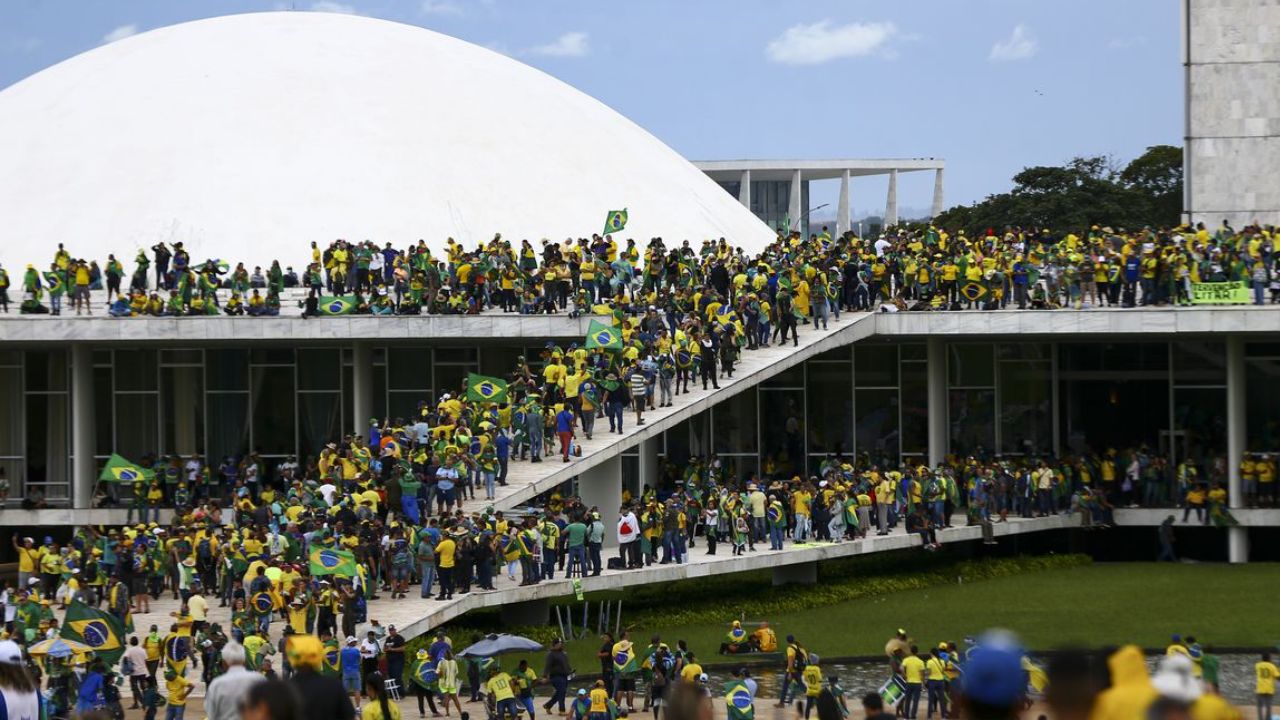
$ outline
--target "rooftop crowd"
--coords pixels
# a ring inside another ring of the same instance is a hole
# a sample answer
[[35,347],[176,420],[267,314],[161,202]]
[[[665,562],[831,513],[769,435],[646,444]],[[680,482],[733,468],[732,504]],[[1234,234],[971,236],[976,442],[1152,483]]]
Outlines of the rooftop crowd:
[[[913,309],[1067,308],[1189,304],[1193,282],[1244,282],[1255,304],[1280,302],[1274,227],[1250,226],[1237,230],[1225,224],[1212,232],[1201,224],[1168,229],[1116,230],[1106,226],[1067,230],[1017,226],[976,235],[929,226],[892,228],[876,238],[861,238],[851,232],[833,238],[826,228],[805,238],[793,231],[752,257],[721,239],[669,247],[658,237],[641,247],[631,238],[620,244],[611,234],[569,240],[513,243],[498,235],[470,250],[450,238],[441,258],[422,241],[400,249],[389,243],[335,241],[324,247],[312,242],[310,263],[300,272],[275,260],[266,270],[227,260],[192,258],[180,241],[137,251],[131,271],[113,253],[104,260],[78,258],[60,243],[51,263],[29,264],[17,283],[19,312],[61,314],[65,295],[77,313],[93,313],[90,290],[106,289],[106,312],[114,316],[279,315],[285,288],[305,289],[304,314],[321,314],[318,297],[351,297],[351,312],[377,315],[434,313],[471,314],[495,308],[521,314],[602,311],[634,316],[653,306],[665,314],[689,309],[700,291],[714,290],[717,298],[742,310],[749,305],[778,326],[777,291],[788,279],[796,310],[815,319],[843,311],[873,309],[885,303]],[[0,267],[0,311],[8,312],[10,276]]]

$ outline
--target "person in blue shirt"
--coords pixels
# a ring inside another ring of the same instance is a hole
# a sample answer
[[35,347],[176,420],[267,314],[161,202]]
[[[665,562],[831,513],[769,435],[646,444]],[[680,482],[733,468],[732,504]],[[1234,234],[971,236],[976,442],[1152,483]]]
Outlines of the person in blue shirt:
[[339,663],[344,690],[351,696],[353,705],[355,705],[358,713],[360,702],[359,698],[361,691],[361,658],[355,637],[347,636],[345,647],[339,652]]
[[504,429],[499,429],[495,438],[494,443],[499,465],[499,470],[497,480],[498,484],[502,486],[507,486],[506,478],[508,470],[508,462],[510,454],[511,440]]
[[570,450],[574,436],[575,416],[571,409],[567,405],[556,414],[556,428],[560,443],[564,463],[570,462]]

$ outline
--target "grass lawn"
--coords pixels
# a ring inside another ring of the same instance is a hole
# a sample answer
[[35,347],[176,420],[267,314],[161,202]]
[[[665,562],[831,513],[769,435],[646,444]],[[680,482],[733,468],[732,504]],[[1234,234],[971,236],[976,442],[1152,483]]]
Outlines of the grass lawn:
[[[1174,632],[1193,635],[1202,643],[1220,646],[1271,646],[1280,641],[1280,627],[1272,600],[1280,582],[1280,565],[1101,563],[1083,567],[1033,572],[1017,576],[866,598],[774,617],[748,617],[749,621],[767,620],[781,639],[792,633],[811,651],[827,657],[882,654],[884,643],[898,627],[906,628],[922,647],[944,639],[957,641],[993,626],[1015,630],[1030,649],[1048,649],[1065,646],[1098,647],[1126,643],[1162,648]],[[716,654],[730,618],[724,624],[634,628],[633,640],[642,648],[655,632],[672,645],[684,638],[703,664],[723,660]],[[579,673],[598,673],[598,639],[570,642],[569,653]]]

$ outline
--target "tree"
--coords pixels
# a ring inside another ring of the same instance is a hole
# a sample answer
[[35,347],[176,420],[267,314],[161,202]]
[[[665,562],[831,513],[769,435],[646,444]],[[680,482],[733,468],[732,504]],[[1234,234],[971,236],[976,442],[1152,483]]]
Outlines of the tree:
[[1038,166],[1026,168],[1013,177],[1014,187],[1010,192],[991,195],[981,202],[968,206],[956,206],[942,213],[934,220],[935,224],[949,228],[962,228],[980,234],[989,229],[1000,231],[1007,226],[1046,227],[1060,231],[1081,231],[1093,225],[1107,225],[1130,228],[1146,225],[1169,227],[1178,224],[1181,200],[1181,150],[1168,146],[1156,146],[1118,172],[1111,158],[1105,156],[1077,157],[1060,167]]

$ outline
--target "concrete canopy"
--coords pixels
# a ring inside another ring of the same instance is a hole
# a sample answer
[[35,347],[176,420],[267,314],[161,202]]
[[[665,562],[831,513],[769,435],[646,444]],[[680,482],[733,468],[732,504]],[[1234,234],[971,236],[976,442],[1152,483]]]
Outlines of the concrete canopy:
[[768,228],[684,158],[626,118],[557,79],[499,53],[415,26],[342,14],[276,12],[226,16],[161,28],[83,53],[0,91],[0,217],[5,218],[0,258],[18,286],[26,262],[46,268],[59,241],[75,256],[102,262],[113,251],[131,272],[133,255],[159,241],[183,241],[195,262],[211,257],[266,267],[273,258],[300,271],[310,259],[309,243],[344,238],[404,246],[421,238],[439,250],[449,236],[470,244],[499,232],[510,241],[586,237],[601,230],[608,210],[627,208],[631,220],[622,235],[643,244],[654,235],[673,243],[721,236],[754,251],[773,239]]

